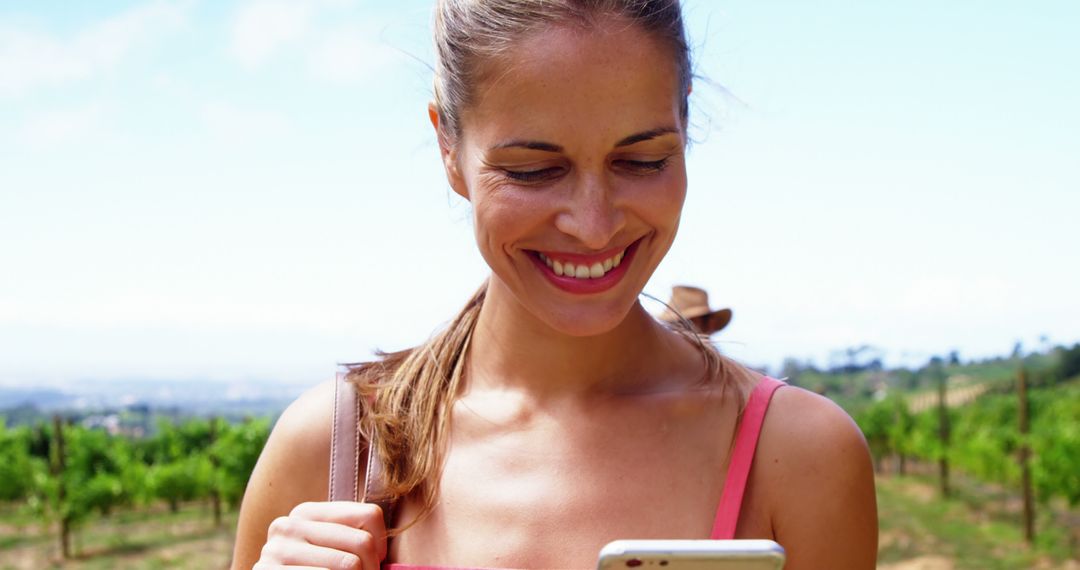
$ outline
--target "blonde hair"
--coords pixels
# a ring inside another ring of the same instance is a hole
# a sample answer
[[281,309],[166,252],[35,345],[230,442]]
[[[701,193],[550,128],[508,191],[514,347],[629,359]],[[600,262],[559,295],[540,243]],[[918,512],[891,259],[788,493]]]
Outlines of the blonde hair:
[[462,383],[467,352],[487,289],[486,282],[473,296],[447,328],[420,346],[392,353],[381,353],[381,360],[351,366],[346,378],[357,387],[361,404],[360,429],[366,440],[375,444],[374,450],[383,464],[383,490],[388,500],[393,501],[414,492],[419,492],[423,505],[422,516],[434,506],[436,485],[432,484],[441,472],[441,461],[446,441],[451,405]]
[[436,59],[434,78],[434,100],[439,116],[440,134],[452,141],[460,135],[460,111],[473,103],[474,90],[483,77],[486,63],[496,60],[523,37],[543,28],[557,24],[572,25],[587,29],[593,28],[602,17],[616,17],[641,28],[669,48],[678,72],[681,117],[685,125],[688,118],[688,96],[693,76],[689,49],[678,0],[438,0],[434,20],[434,39]]
[[[433,510],[447,440],[452,404],[462,387],[466,357],[487,289],[485,283],[446,328],[416,348],[383,354],[374,362],[351,365],[347,377],[359,390],[362,412],[360,429],[384,465],[383,486],[386,499],[393,501],[409,495],[418,496],[423,507],[415,520],[391,533],[397,534]],[[682,103],[682,120],[687,120],[687,96],[691,79],[690,60],[678,0],[439,0],[436,9],[434,37],[437,57],[434,84],[435,102],[439,115],[440,135],[454,140],[460,135],[460,111],[472,102],[473,89],[481,79],[481,64],[498,56],[522,36],[548,25],[563,24],[593,26],[600,16],[614,15],[638,25],[670,47],[678,68]],[[739,387],[751,373],[723,356],[685,320],[670,327],[699,347],[707,368],[703,383],[731,377]]]

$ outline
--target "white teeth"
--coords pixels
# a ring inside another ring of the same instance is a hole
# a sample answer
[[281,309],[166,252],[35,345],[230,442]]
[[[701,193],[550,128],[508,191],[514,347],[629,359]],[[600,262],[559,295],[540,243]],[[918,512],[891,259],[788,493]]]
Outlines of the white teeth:
[[625,255],[625,250],[601,262],[595,262],[590,265],[581,264],[577,265],[571,262],[564,262],[553,259],[544,254],[538,252],[540,259],[559,276],[573,277],[579,279],[594,279],[602,277],[614,268],[619,267]]

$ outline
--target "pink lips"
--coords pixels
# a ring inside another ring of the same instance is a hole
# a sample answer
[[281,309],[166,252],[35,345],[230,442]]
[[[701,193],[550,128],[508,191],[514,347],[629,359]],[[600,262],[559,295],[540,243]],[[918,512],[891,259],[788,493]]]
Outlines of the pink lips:
[[[571,293],[580,294],[593,294],[605,291],[615,286],[627,272],[637,248],[639,242],[635,242],[628,247],[619,266],[613,268],[601,277],[593,279],[579,279],[574,277],[557,275],[535,252],[530,256],[543,275],[558,288]],[[622,249],[613,249],[596,254],[574,254],[558,252],[543,252],[545,256],[563,261],[569,261],[578,264],[592,264],[612,257]]]

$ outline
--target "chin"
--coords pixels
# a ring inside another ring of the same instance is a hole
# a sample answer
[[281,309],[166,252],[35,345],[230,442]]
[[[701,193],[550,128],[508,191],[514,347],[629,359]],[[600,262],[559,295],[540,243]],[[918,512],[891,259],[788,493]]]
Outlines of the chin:
[[548,312],[544,316],[536,315],[546,324],[557,332],[573,337],[590,337],[602,335],[616,329],[625,320],[633,305],[632,301],[620,308],[608,307],[585,308],[574,310],[563,307],[558,310]]

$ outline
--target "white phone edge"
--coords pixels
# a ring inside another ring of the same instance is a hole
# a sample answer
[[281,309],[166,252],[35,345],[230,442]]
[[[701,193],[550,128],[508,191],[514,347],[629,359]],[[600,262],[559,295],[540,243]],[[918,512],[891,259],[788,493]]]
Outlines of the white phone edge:
[[770,563],[773,569],[780,570],[786,560],[786,554],[782,546],[772,540],[758,539],[737,539],[735,540],[617,540],[609,543],[601,549],[597,565],[598,570],[611,570],[616,567],[623,568],[627,567],[626,561],[631,558],[640,559],[643,563],[639,566],[644,570],[648,570],[648,560],[662,559],[674,561],[683,560],[701,560],[715,557],[746,561],[753,560]]

